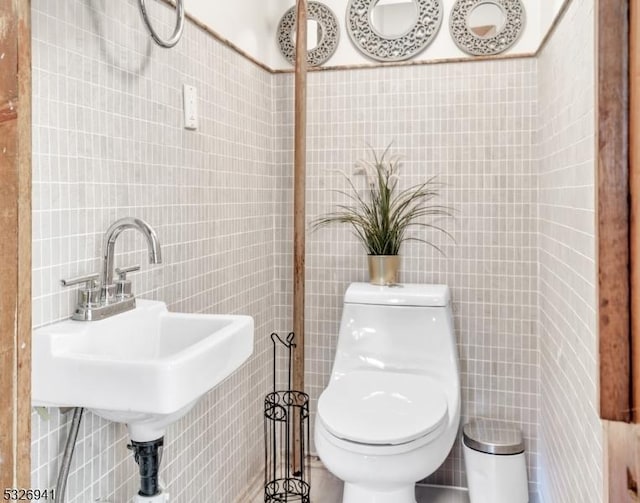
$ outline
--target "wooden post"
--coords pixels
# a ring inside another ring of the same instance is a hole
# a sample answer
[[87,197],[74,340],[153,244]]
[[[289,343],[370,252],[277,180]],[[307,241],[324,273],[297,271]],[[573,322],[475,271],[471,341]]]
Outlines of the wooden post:
[[[293,330],[295,334],[295,348],[293,358],[293,390],[304,391],[304,352],[305,345],[304,322],[305,300],[305,194],[306,186],[305,182],[306,172],[306,89],[307,67],[307,0],[297,0],[296,33],[295,94],[294,168],[294,234],[293,273]],[[293,472],[298,471],[301,464],[304,460],[300,460],[301,433],[297,427],[294,430],[293,455]],[[298,424],[297,419],[294,424]]]
[[602,418],[617,421],[629,421],[631,417],[630,365],[631,361],[629,279],[629,218],[628,197],[629,193],[628,146],[628,29],[628,5],[626,0],[602,0],[598,3],[597,70],[598,129],[597,202],[598,287],[600,375],[600,414]]
[[0,312],[0,491],[13,487],[28,488],[30,479],[30,401],[31,269],[31,158],[30,1],[2,0],[0,4],[0,67]]
[[17,385],[16,408],[16,465],[16,486],[21,487],[30,487],[31,475],[31,355],[32,311],[32,122],[31,31],[31,1],[23,0],[14,0],[18,15],[18,90],[19,100],[18,129],[18,192],[17,196],[18,218],[18,229],[17,244],[18,254],[17,275],[18,279],[17,302],[16,347],[16,381]]
[[640,260],[640,133],[640,9],[636,0],[629,3],[630,12],[629,19],[629,114],[629,173],[630,195],[630,233],[631,279],[630,283],[631,297],[631,341],[632,355],[631,368],[632,372],[631,379],[632,403],[633,412],[632,420],[638,424],[640,417]]

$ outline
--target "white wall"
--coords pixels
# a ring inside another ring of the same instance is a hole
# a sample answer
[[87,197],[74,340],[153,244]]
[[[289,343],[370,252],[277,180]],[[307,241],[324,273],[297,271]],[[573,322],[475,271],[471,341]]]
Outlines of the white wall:
[[596,230],[595,183],[596,179],[595,40],[595,0],[574,0],[538,59],[538,97],[539,115],[538,152],[539,312],[540,378],[540,479],[544,503],[566,502],[597,503],[604,501],[603,432],[599,417]]
[[540,14],[540,22],[541,32],[544,36],[549,30],[553,22],[561,9],[563,5],[567,0],[547,0],[544,2],[549,4],[545,9],[541,9]]
[[[232,2],[213,2],[209,0],[185,0],[187,11],[215,31],[260,61],[275,69],[284,69],[292,67],[280,54],[276,40],[276,31],[279,20],[286,10],[296,4],[293,0],[271,0],[267,2],[257,2],[253,0],[236,0]],[[536,0],[523,0],[527,15],[525,29],[521,37],[507,54],[525,54],[535,52],[547,32],[565,0],[551,0],[542,7],[542,3]],[[340,27],[340,40],[336,53],[325,65],[331,66],[370,63],[375,62],[360,54],[353,45],[345,29],[344,19],[348,0],[324,0],[323,3],[330,7],[337,16]],[[443,0],[444,17],[439,33],[429,47],[415,59],[420,60],[433,60],[451,58],[469,57],[456,46],[449,34],[449,14],[456,0]]]
[[[173,311],[250,314],[256,320],[254,354],[238,371],[201,399],[191,412],[168,428],[161,472],[173,503],[199,502],[246,503],[241,495],[254,477],[261,475],[263,455],[262,411],[265,392],[270,391],[270,332],[274,329],[271,299],[274,291],[272,240],[275,178],[272,174],[274,108],[271,100],[273,76],[188,23],[182,42],[168,52],[151,44],[132,0],[68,0],[64,2],[33,0],[33,326],[37,327],[69,317],[75,303],[73,289],[63,289],[59,279],[98,270],[101,238],[110,222],[127,215],[145,218],[155,229],[162,245],[163,265],[148,267],[144,243],[136,233],[126,232],[119,240],[115,259],[118,266],[140,263],[143,269],[132,277],[134,292],[142,298],[164,300]],[[138,469],[127,447],[127,427],[85,413],[68,482],[67,503],[130,502],[139,485]],[[32,414],[32,488],[54,487],[70,418],[51,407],[49,419]],[[183,129],[180,106],[183,82],[198,87],[200,127],[196,132]],[[174,17],[163,5],[152,5],[157,30],[170,31]]]
[[[455,207],[456,219],[437,222],[455,236],[455,243],[436,233],[424,235],[444,251],[445,257],[421,243],[405,243],[402,250],[401,281],[409,283],[442,283],[451,286],[460,362],[463,422],[471,416],[507,420],[520,424],[525,436],[532,494],[536,492],[539,471],[538,430],[537,270],[535,142],[537,98],[537,64],[534,58],[309,73],[308,103],[307,221],[330,211],[342,198],[334,191],[346,188],[340,170],[348,171],[356,160],[365,157],[367,143],[379,152],[393,140],[393,153],[404,157],[400,184],[410,187],[436,174],[443,189],[437,203]],[[305,387],[311,398],[311,412],[315,415],[316,401],[328,382],[336,346],[344,292],[350,282],[367,280],[365,251],[347,227],[335,226],[307,234],[306,278]],[[281,311],[280,327],[291,319],[292,215],[293,76],[276,75],[277,142],[281,150],[275,158],[282,177],[277,244],[279,305],[290,307]],[[466,481],[459,440],[444,465],[429,479],[430,483],[464,486]],[[576,503],[571,500],[556,500],[560,503]]]
[[[293,4],[288,0],[272,0],[265,2],[259,2],[255,0],[214,1],[208,0],[185,0],[185,7],[187,12],[255,58],[268,65],[274,67],[274,62],[278,61],[278,66],[283,67],[289,64],[280,56],[276,42],[276,33],[277,25],[283,13]],[[276,56],[282,59],[282,61],[276,60]]]
[[[336,52],[326,65],[349,65],[375,62],[361,54],[352,43],[346,30],[344,18],[348,1],[344,0],[324,0],[324,3],[332,9],[338,18],[341,30],[341,39]],[[460,50],[449,35],[449,14],[456,0],[443,0],[443,19],[440,30],[430,45],[414,59],[419,60],[428,60],[465,57],[469,56]],[[527,7],[527,20],[523,34],[513,47],[507,52],[511,53],[530,53],[535,51],[539,42],[540,36],[538,25],[538,5]],[[287,67],[288,63],[281,57],[274,63],[278,67]]]

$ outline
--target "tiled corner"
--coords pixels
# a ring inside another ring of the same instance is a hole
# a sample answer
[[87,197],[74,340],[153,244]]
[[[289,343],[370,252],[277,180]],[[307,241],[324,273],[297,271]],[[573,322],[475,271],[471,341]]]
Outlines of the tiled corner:
[[599,418],[596,255],[595,224],[595,114],[595,20],[593,0],[574,0],[557,30],[539,57],[539,98],[540,116],[538,127],[539,189],[539,276],[538,280],[540,341],[540,416],[541,492],[545,502],[581,502],[597,503],[603,501],[603,427]]
[[[454,208],[455,218],[436,222],[452,233],[455,242],[436,232],[420,235],[432,240],[446,255],[420,243],[407,243],[402,251],[401,281],[416,283],[447,283],[452,290],[461,367],[463,423],[469,416],[509,420],[521,425],[526,440],[532,492],[538,490],[538,425],[537,264],[536,205],[537,186],[534,143],[537,123],[537,66],[534,58],[503,61],[445,64],[312,73],[308,76],[307,221],[332,210],[340,196],[337,191],[348,189],[343,173],[352,173],[355,161],[367,155],[367,144],[380,151],[393,141],[393,152],[402,155],[401,186],[408,187],[435,175],[442,185],[440,203]],[[328,382],[336,345],[344,291],[350,282],[367,280],[366,253],[348,228],[336,226],[307,233],[306,312],[306,381],[313,405]],[[285,181],[277,245],[280,305],[290,306],[291,234],[292,141],[293,131],[292,77],[280,76],[275,92],[281,174]],[[434,483],[461,486],[466,483],[459,442],[443,467],[427,480]],[[280,316],[289,317],[286,306]]]

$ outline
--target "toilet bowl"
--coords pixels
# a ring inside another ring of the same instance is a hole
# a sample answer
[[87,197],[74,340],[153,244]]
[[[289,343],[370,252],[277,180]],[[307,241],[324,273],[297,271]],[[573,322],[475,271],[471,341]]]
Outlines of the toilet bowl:
[[314,438],[317,452],[327,469],[344,482],[343,503],[415,503],[415,483],[434,472],[443,462],[450,451],[456,436],[460,420],[460,394],[458,362],[448,287],[441,285],[408,285],[378,286],[365,283],[353,283],[346,291],[336,354],[329,384],[318,400]]

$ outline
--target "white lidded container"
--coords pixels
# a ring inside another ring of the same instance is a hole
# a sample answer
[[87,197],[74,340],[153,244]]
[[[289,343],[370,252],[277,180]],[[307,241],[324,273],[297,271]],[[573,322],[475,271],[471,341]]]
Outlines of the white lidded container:
[[468,480],[470,503],[528,503],[528,482],[522,434],[518,427],[509,423],[492,420],[474,420],[465,425],[463,429],[463,452]]

